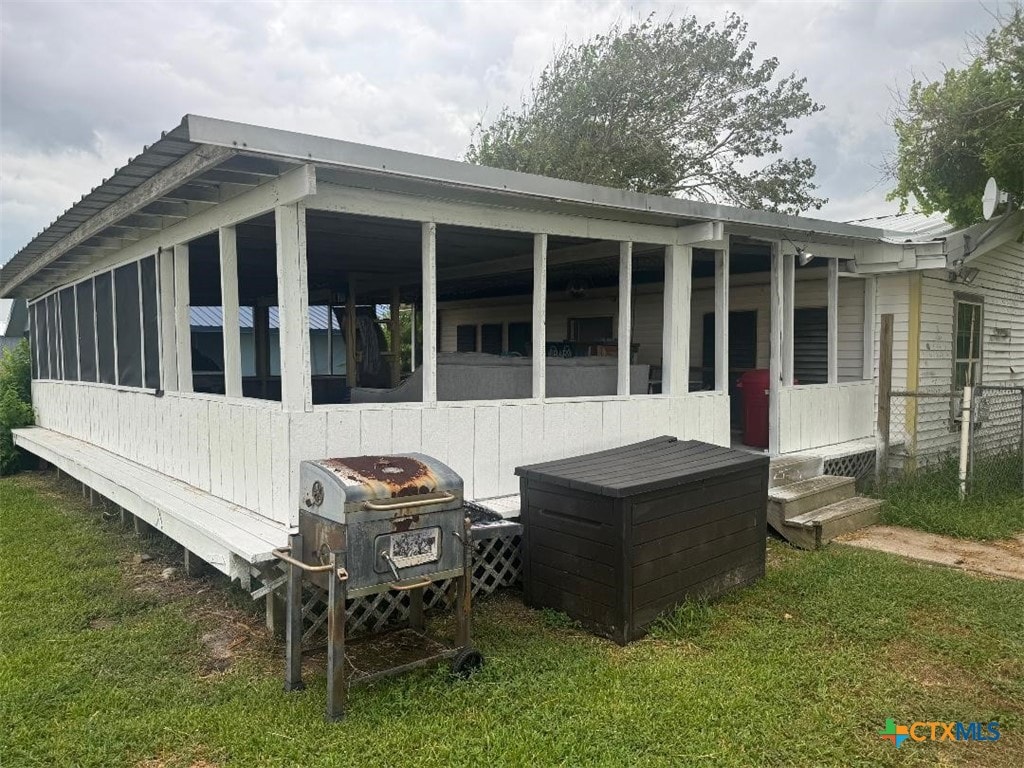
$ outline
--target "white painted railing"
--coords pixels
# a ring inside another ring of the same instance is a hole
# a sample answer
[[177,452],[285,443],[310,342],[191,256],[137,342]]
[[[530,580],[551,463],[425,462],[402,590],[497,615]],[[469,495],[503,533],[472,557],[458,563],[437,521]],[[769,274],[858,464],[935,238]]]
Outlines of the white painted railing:
[[158,397],[148,391],[85,383],[34,381],[33,394],[39,425],[96,445],[275,520],[294,523],[297,515],[298,465],[302,459],[411,451],[424,452],[452,466],[464,479],[466,498],[482,498],[518,492],[515,466],[613,447],[665,434],[729,445],[729,397],[723,393],[701,392],[675,396],[596,397],[525,400],[315,406],[312,412],[285,413],[276,402],[170,392]]
[[874,434],[875,419],[874,410],[874,381],[859,381],[835,384],[806,385],[780,388],[779,406],[780,422],[779,427],[780,453],[788,453],[868,437]]

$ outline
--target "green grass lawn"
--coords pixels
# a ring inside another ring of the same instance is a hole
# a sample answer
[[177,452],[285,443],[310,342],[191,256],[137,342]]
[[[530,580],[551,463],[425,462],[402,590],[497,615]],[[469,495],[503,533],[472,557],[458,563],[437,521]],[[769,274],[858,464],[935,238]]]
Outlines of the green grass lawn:
[[[475,631],[488,663],[472,680],[454,682],[443,669],[426,670],[352,692],[349,717],[340,724],[323,723],[324,687],[322,659],[313,659],[304,693],[283,693],[281,648],[258,629],[258,621],[222,584],[178,578],[154,588],[167,561],[133,565],[140,543],[84,504],[69,484],[57,492],[52,474],[0,479],[0,763],[4,766],[433,766],[934,765],[1024,765],[1024,583],[992,581],[834,545],[821,552],[800,552],[770,541],[768,577],[755,586],[711,605],[689,605],[664,622],[654,637],[623,648],[589,636],[558,615],[528,610],[510,593],[478,602]],[[1004,739],[991,744],[905,743],[898,751],[876,734],[889,716],[906,725],[915,720],[1000,720]],[[212,674],[203,634],[227,626],[242,640],[232,667]]]
[[956,537],[984,540],[1007,538],[1024,532],[1024,491],[1022,487],[1021,459],[1019,454],[979,461],[975,471],[974,486],[967,498],[961,501],[959,497],[958,467],[955,458],[947,460],[935,467],[891,481],[873,494],[886,501],[882,514],[883,522]]

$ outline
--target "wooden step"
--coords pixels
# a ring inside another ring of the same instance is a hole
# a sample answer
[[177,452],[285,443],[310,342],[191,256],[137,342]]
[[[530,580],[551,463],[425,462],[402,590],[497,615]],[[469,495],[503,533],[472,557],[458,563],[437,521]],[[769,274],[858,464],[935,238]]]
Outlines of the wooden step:
[[819,548],[841,534],[850,532],[878,522],[883,501],[864,497],[851,497],[790,519],[783,523],[785,537],[794,544],[809,549]]
[[823,471],[823,459],[819,456],[796,454],[791,454],[771,459],[769,467],[769,489],[816,477],[821,475]]
[[774,506],[777,519],[789,520],[797,516],[851,497],[855,495],[855,478],[824,475],[770,488],[768,493],[769,499],[768,505],[770,514]]

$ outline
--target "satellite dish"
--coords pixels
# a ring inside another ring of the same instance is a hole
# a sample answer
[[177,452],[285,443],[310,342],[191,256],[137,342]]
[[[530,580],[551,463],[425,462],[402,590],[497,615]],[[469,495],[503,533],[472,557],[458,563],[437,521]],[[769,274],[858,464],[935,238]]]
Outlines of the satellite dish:
[[991,177],[987,180],[982,200],[984,217],[987,221],[991,219],[999,206],[1007,202],[1009,198],[1007,193],[999,190],[995,179]]

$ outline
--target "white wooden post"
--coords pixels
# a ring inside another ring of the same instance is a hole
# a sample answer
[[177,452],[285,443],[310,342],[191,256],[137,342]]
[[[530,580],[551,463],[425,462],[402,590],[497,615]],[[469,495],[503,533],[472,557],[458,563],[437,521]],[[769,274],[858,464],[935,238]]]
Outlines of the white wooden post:
[[866,381],[874,380],[875,319],[877,280],[874,276],[864,280],[864,304],[863,333],[863,358],[862,379]]
[[219,231],[220,271],[222,308],[222,323],[225,395],[229,397],[242,397],[241,355],[240,346],[236,231],[234,227],[222,227]]
[[301,203],[275,207],[277,266],[277,287],[279,310],[279,329],[281,400],[283,409],[289,411],[312,411],[308,309],[308,285],[306,251],[305,207]]
[[423,339],[422,343],[423,391],[422,402],[433,403],[437,401],[437,333],[436,236],[436,223],[425,221],[422,225],[422,283],[423,305]]
[[665,252],[663,360],[662,394],[678,395],[687,393],[689,385],[690,320],[691,309],[690,304],[691,286],[692,250],[691,246],[668,245]]
[[730,262],[729,241],[726,237],[725,249],[715,252],[715,391],[729,393],[729,276]]
[[795,329],[794,325],[795,307],[795,274],[796,258],[795,254],[788,254],[783,257],[783,297],[784,303],[783,326],[783,386],[792,386],[794,382],[794,339]]
[[415,372],[417,366],[416,363],[416,340],[417,336],[416,315],[416,309],[414,304],[410,308],[411,345],[410,364],[410,372]]
[[838,328],[839,280],[838,259],[828,258],[827,289],[828,302],[827,307],[828,326],[827,331],[827,380],[829,384],[838,384]]
[[621,242],[620,246],[619,263],[618,324],[618,362],[617,395],[622,396],[629,396],[631,389],[631,346],[632,290],[632,242]]
[[534,235],[533,268],[533,297],[531,333],[532,337],[532,394],[534,398],[543,399],[546,395],[546,323],[547,253],[548,235],[543,233]]
[[786,305],[784,298],[784,279],[783,256],[781,252],[781,243],[777,241],[771,245],[770,318],[770,368],[769,409],[769,452],[773,455],[778,455],[780,446],[780,389],[783,382],[783,355]]
[[189,260],[189,244],[174,245],[174,301],[175,341],[177,376],[177,390],[183,392],[193,392],[190,309]]

